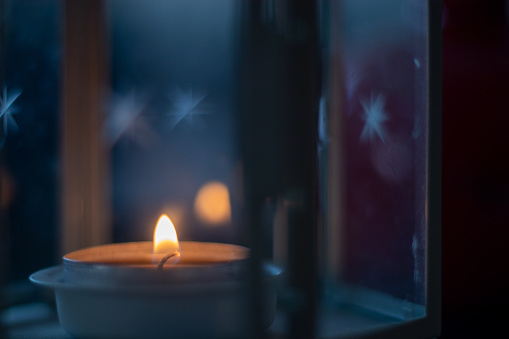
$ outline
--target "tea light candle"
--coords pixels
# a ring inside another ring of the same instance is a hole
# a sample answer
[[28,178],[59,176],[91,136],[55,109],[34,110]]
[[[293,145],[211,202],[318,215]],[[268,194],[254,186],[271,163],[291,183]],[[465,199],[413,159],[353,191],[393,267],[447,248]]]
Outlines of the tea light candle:
[[[233,273],[240,274],[242,263],[249,255],[249,250],[241,246],[229,244],[183,241],[179,242],[174,225],[166,215],[161,215],[155,229],[153,242],[134,242],[111,244],[87,248],[66,254],[63,258],[66,275],[73,280],[84,283],[95,283],[99,281],[108,284],[124,281],[141,281],[158,283],[163,282],[177,282],[185,280],[187,282],[214,281],[227,279],[231,280]],[[156,270],[165,272],[154,272]]]
[[[249,250],[241,245],[185,241],[179,242],[175,229],[169,218],[162,215],[155,229],[153,241],[121,243],[90,247],[64,255],[62,266],[53,267],[34,273],[30,279],[36,284],[55,289],[58,313],[61,324],[74,337],[158,338],[178,337],[193,338],[219,338],[242,337],[248,328],[248,287],[245,261],[249,256]],[[273,321],[276,305],[276,280],[281,271],[272,265],[266,265],[264,282],[265,320],[267,326]]]

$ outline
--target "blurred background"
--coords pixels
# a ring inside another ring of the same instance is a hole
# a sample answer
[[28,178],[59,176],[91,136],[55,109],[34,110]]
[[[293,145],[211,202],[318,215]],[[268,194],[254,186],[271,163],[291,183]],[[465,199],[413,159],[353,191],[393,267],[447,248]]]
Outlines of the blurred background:
[[508,302],[509,268],[506,240],[509,236],[509,138],[506,129],[509,123],[509,2],[502,0],[445,0],[443,16],[443,268],[443,338],[474,338],[496,336],[506,331],[504,324],[509,314]]
[[[443,0],[443,197],[442,338],[478,338],[505,331],[504,324],[509,314],[509,267],[506,243],[509,238],[509,68],[509,0]],[[0,14],[10,16],[9,27],[3,24],[0,45],[7,46],[10,52],[0,51],[3,65],[0,81],[7,84],[1,89],[2,107],[2,124],[0,128],[0,268],[3,290],[0,307],[6,307],[36,300],[51,300],[27,281],[28,275],[39,269],[59,263],[58,198],[59,162],[59,65],[61,61],[61,7],[58,1],[15,1],[8,7],[0,0]],[[160,190],[163,197],[170,191],[186,200],[183,204],[192,204],[196,196],[182,196],[191,187],[196,194],[207,182],[222,182],[234,188],[236,183],[226,181],[240,171],[235,161],[237,150],[228,143],[234,137],[231,126],[231,108],[236,103],[226,100],[236,88],[232,78],[220,76],[231,66],[231,45],[224,45],[229,26],[235,24],[228,15],[209,31],[213,40],[222,44],[217,54],[217,44],[195,52],[213,58],[216,69],[208,67],[195,71],[207,74],[207,80],[199,78],[168,84],[164,79],[165,73],[178,81],[181,70],[168,68],[159,74],[149,68],[126,74],[120,69],[145,58],[143,39],[127,41],[118,36],[112,57],[120,61],[112,67],[115,109],[122,109],[123,104],[167,112],[167,125],[161,126],[171,131],[176,124],[190,134],[189,143],[198,138],[210,138],[211,131],[221,131],[213,137],[217,142],[202,154],[191,156],[181,148],[165,151],[168,157],[159,161],[162,166],[170,166],[167,160],[178,156],[194,166],[207,163],[207,173],[198,173],[203,181],[193,181],[192,174],[178,173],[190,179],[171,187],[161,187],[155,180],[149,190]],[[121,140],[116,137],[121,132],[112,125],[107,138],[114,146],[112,171],[117,181],[114,187],[131,187],[134,191],[116,191],[114,203],[123,210],[129,210],[132,196],[143,196],[145,187],[121,184],[135,180],[141,175],[153,178],[152,173],[141,173],[137,167],[143,160],[143,147],[153,141],[154,132],[145,127],[157,117],[149,114],[140,119],[139,112],[132,112],[138,131]],[[181,205],[156,205],[148,199],[135,221],[129,215],[112,217],[116,224],[110,237],[115,241],[146,239],[152,230],[133,227],[157,217],[161,210],[182,217]],[[213,236],[218,241],[232,241],[239,235],[230,231],[235,212],[233,204],[229,215],[213,226],[229,231],[207,232],[207,221],[197,218],[186,237]],[[159,88],[133,89],[130,83],[143,82],[143,74],[160,77]],[[178,110],[183,104],[195,108],[196,116],[179,117]],[[120,16],[111,25],[113,36],[125,19]],[[118,53],[132,44],[136,49],[127,57]],[[207,25],[206,19],[188,24],[191,32],[194,25]],[[221,92],[211,86],[211,82],[222,81]],[[196,49],[187,41],[181,41],[183,48]],[[169,133],[162,136],[170,143],[175,134]],[[43,316],[47,315],[45,308],[36,309]],[[218,154],[219,149],[231,152],[225,155]],[[148,18],[139,17],[141,27]],[[123,173],[114,172],[119,168],[128,169]],[[148,92],[158,94],[149,98]]]

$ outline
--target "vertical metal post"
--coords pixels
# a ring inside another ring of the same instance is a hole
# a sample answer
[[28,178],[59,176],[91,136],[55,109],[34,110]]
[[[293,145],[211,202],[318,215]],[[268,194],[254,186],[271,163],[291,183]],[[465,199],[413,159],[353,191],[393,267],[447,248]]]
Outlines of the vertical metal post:
[[102,112],[108,68],[106,62],[106,30],[104,5],[102,0],[76,0],[64,2],[64,32],[63,36],[64,52],[62,87],[63,99],[62,106],[61,143],[62,167],[61,190],[61,249],[63,253],[83,247],[104,243],[110,240],[111,228],[109,221],[108,157],[102,144],[101,133],[103,116]]
[[427,315],[433,335],[439,335],[440,331],[441,307],[441,171],[441,162],[442,154],[441,150],[442,130],[441,122],[442,116],[441,111],[442,99],[442,24],[442,2],[438,0],[429,0],[428,16],[429,38],[428,42],[429,68],[428,96],[429,108],[428,154],[428,179],[427,206],[428,210],[427,223],[428,230],[427,235],[427,266],[426,297]]
[[[242,10],[243,17],[242,38],[243,47],[242,52],[240,102],[239,106],[241,111],[240,121],[242,158],[243,162],[246,228],[250,236],[248,242],[251,249],[250,271],[251,293],[250,299],[251,311],[251,338],[262,338],[264,334],[262,316],[263,309],[262,298],[262,251],[264,244],[262,228],[263,216],[262,208],[264,199],[277,193],[280,176],[277,154],[277,150],[279,145],[277,131],[281,126],[279,114],[280,104],[277,98],[281,79],[278,75],[278,67],[279,53],[274,35],[262,25],[262,1],[246,1]],[[265,86],[273,80],[272,85]]]
[[324,62],[324,93],[327,106],[324,110],[324,116],[320,118],[324,125],[320,129],[320,133],[325,133],[321,151],[322,180],[323,182],[321,208],[323,228],[322,240],[324,253],[320,254],[325,264],[323,268],[327,275],[322,279],[335,281],[343,275],[342,271],[344,256],[345,211],[346,207],[345,188],[345,165],[343,161],[345,154],[345,125],[344,110],[345,104],[343,79],[345,75],[341,45],[342,41],[341,35],[343,23],[337,18],[341,10],[342,3],[335,1],[325,1],[322,10],[323,20],[327,23],[322,25],[324,44],[327,49],[324,54],[327,58]]
[[246,22],[244,29],[241,101],[241,124],[247,215],[246,220],[251,231],[252,262],[254,338],[263,334],[260,314],[263,310],[260,302],[262,249],[265,245],[261,227],[263,206],[267,198],[278,196],[284,198],[288,209],[288,261],[287,274],[289,287],[297,302],[297,307],[291,310],[288,336],[292,338],[313,338],[315,323],[315,298],[317,267],[317,158],[317,129],[321,75],[319,51],[317,2],[308,0],[289,1],[251,1],[245,10]]
[[290,1],[288,7],[290,22],[289,60],[291,58],[288,75],[289,80],[288,97],[289,109],[285,118],[291,126],[289,132],[286,167],[285,183],[287,195],[290,204],[288,216],[289,237],[288,270],[290,287],[302,298],[302,303],[290,317],[290,327],[288,335],[291,338],[315,338],[316,297],[317,279],[317,241],[318,171],[317,167],[318,117],[321,77],[318,18],[318,7],[316,1]]
[[[5,212],[2,199],[0,197],[0,296],[4,295],[4,290],[7,284],[8,270],[10,261],[9,254],[9,234],[8,225],[6,225]],[[4,67],[6,48],[5,50],[6,21],[7,17],[5,9],[5,0],[0,0],[0,90],[4,84]],[[1,321],[0,324],[0,337],[6,337],[6,331]],[[0,193],[3,193],[2,180],[0,176]],[[0,152],[0,165],[3,160],[3,156]],[[0,311],[2,313],[4,305],[0,304]]]

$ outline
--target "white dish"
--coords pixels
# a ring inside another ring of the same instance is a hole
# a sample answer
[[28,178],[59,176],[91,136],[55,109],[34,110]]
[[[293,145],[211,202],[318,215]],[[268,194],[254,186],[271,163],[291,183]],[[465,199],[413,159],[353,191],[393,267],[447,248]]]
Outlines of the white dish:
[[[249,326],[249,285],[239,280],[196,283],[178,283],[146,284],[139,282],[113,284],[89,283],[77,281],[75,276],[70,279],[66,275],[63,266],[55,266],[34,273],[30,278],[33,283],[45,287],[54,289],[60,322],[64,329],[74,337],[83,338],[234,338],[245,336]],[[264,322],[268,327],[275,316],[276,306],[276,281],[282,272],[276,266],[266,265],[263,283]]]

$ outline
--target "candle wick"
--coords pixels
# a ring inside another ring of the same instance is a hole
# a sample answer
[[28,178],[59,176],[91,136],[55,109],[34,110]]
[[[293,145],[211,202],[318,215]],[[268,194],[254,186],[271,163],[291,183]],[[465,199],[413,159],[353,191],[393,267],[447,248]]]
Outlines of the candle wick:
[[171,258],[175,256],[180,256],[180,253],[177,251],[173,252],[175,253],[171,253],[167,255],[162,258],[158,265],[158,270],[163,270],[163,267],[166,262]]

